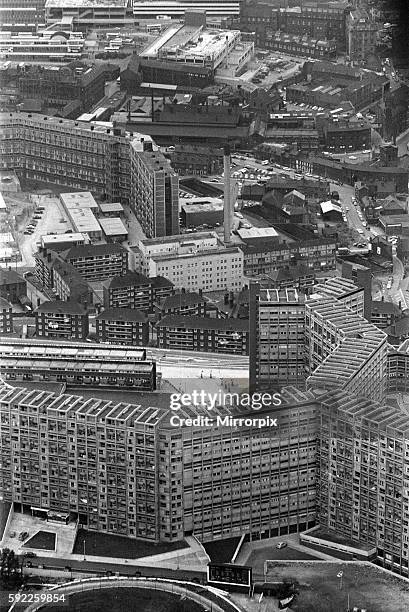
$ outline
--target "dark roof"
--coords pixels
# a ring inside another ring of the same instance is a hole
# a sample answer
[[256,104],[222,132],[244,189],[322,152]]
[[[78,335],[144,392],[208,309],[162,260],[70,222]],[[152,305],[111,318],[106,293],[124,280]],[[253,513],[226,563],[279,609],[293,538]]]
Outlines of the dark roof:
[[135,309],[125,308],[107,308],[96,317],[96,320],[115,321],[130,321],[143,322],[147,320],[147,316],[143,313]]
[[392,302],[378,301],[373,300],[371,309],[374,314],[378,313],[387,314],[400,314],[400,310],[398,306]]
[[25,283],[25,280],[14,271],[13,270],[9,270],[1,269],[0,272],[0,285],[10,284],[17,283]]
[[219,330],[243,332],[248,332],[249,326],[249,321],[246,319],[234,319],[230,318],[226,319],[219,319],[207,317],[175,315],[167,315],[156,324],[157,327],[182,327],[188,329],[196,329]]
[[400,320],[395,322],[395,323],[388,327],[383,330],[388,336],[397,337],[403,336],[405,335],[409,337],[409,317],[405,317]]
[[48,301],[43,303],[37,308],[35,312],[55,313],[59,313],[77,315],[81,315],[86,313],[85,309],[80,304],[75,301],[67,301],[58,300],[54,301]]
[[160,276],[158,276],[150,279],[154,288],[168,287],[172,287],[174,286],[172,282],[168,279],[164,277]]
[[112,279],[109,284],[110,289],[117,288],[131,286],[152,285],[152,280],[144,275],[133,271],[128,271],[125,275],[121,276],[117,276]]
[[161,306],[162,310],[166,310],[180,307],[198,304],[205,303],[206,301],[203,297],[197,293],[193,292],[177,293],[177,294],[166,297]]
[[111,243],[107,244],[87,245],[82,245],[74,246],[60,254],[66,259],[81,257],[86,257],[126,252],[126,250],[122,246],[115,243]]

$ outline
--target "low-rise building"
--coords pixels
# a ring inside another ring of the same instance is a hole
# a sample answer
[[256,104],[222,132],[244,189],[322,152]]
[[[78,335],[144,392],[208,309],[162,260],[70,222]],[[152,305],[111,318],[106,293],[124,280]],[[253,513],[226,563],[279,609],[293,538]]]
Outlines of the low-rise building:
[[17,303],[21,297],[26,296],[26,292],[27,288],[25,279],[11,269],[0,268],[0,297],[1,297],[13,303]]
[[120,243],[126,241],[128,237],[128,231],[123,222],[119,217],[110,217],[108,218],[99,218],[99,224],[102,230],[103,234],[108,242],[118,242]]
[[35,311],[35,330],[36,336],[42,337],[83,340],[87,338],[89,331],[89,327],[88,314],[81,304],[71,301],[64,301],[58,300],[42,303]]
[[264,44],[265,48],[270,50],[279,51],[284,54],[288,54],[298,56],[321,59],[331,58],[336,56],[337,48],[337,44],[335,40],[319,39],[309,37],[305,35],[290,34],[282,31],[275,31],[273,35],[266,38]]
[[103,343],[142,346],[147,346],[149,342],[149,322],[146,314],[135,309],[125,308],[108,308],[96,316],[96,334],[98,341]]
[[118,244],[100,244],[96,245],[81,245],[73,247],[65,251],[60,252],[61,258],[75,267],[85,280],[92,281],[105,281],[108,277],[120,276],[126,274],[128,270],[128,251]]
[[160,316],[174,315],[201,316],[206,316],[207,311],[206,306],[209,303],[203,297],[201,289],[199,293],[193,292],[188,292],[181,290],[183,291],[177,293],[162,300],[159,306]]
[[205,225],[212,227],[217,224],[221,225],[223,223],[224,209],[223,201],[218,198],[193,198],[191,201],[187,200],[182,200],[181,205],[181,221],[184,227],[189,228],[194,228]]
[[[7,306],[7,302],[0,297],[0,334],[8,334],[14,332],[13,323],[13,312],[12,308]],[[3,307],[2,302],[6,302],[6,307]]]
[[247,355],[249,350],[249,321],[245,319],[219,319],[207,317],[195,316],[167,315],[156,324],[157,334],[157,344],[158,348],[174,349],[216,353],[225,353]]
[[189,145],[177,144],[171,156],[172,166],[179,174],[212,175],[221,173],[223,170],[223,148]]
[[381,301],[372,300],[371,307],[371,323],[372,323],[381,329],[385,329],[394,324],[398,320],[402,318],[402,312],[396,304],[392,302],[386,302],[382,299]]
[[105,308],[130,308],[142,311],[152,312],[156,303],[166,298],[174,293],[174,288],[172,283],[164,278],[150,278],[137,272],[129,271],[122,276],[117,276],[105,282],[103,286],[104,292],[104,302]]

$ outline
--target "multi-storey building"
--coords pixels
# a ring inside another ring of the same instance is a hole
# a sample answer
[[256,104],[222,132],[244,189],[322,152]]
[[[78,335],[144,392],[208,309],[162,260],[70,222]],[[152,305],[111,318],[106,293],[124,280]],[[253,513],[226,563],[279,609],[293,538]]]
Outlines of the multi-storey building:
[[149,136],[139,140],[133,139],[131,146],[131,172],[137,179],[131,182],[130,204],[136,215],[146,236],[150,238],[179,234],[179,211],[178,207],[179,197],[179,181],[178,176],[173,170],[168,161],[158,149],[154,150],[153,143]]
[[386,302],[382,299],[381,301],[377,301],[373,300],[371,307],[371,323],[372,323],[381,329],[384,329],[392,325],[397,321],[403,316],[399,306],[392,302]]
[[347,53],[350,59],[355,61],[360,60],[365,60],[367,56],[375,52],[377,37],[379,26],[374,20],[372,16],[363,8],[357,8],[356,10],[352,10],[347,14],[346,23]]
[[364,318],[365,310],[365,305],[366,295],[363,287],[362,287],[348,279],[340,277],[333,277],[321,283],[316,284],[313,288],[311,298],[315,298],[319,297],[324,298],[334,298],[358,315]]
[[334,239],[330,238],[315,238],[310,240],[278,244],[264,241],[257,244],[245,244],[238,246],[244,255],[244,275],[251,276],[269,274],[277,270],[296,265],[303,265],[313,272],[332,270],[336,268],[336,244]]
[[72,19],[73,26],[77,30],[87,31],[91,29],[120,27],[133,26],[134,22],[129,0],[114,0],[91,2],[88,0],[46,0],[45,5],[45,15],[46,23],[58,25]]
[[255,390],[263,388],[280,388],[285,385],[292,384],[302,387],[305,380],[305,311],[304,296],[293,289],[267,289],[255,283],[251,283],[249,301],[250,325],[250,360],[249,379],[250,389]]
[[83,340],[87,338],[89,331],[89,326],[88,315],[82,305],[72,301],[64,301],[58,300],[51,302],[44,302],[35,310],[35,323],[36,335],[40,337],[57,338]]
[[125,275],[128,270],[128,251],[118,244],[99,244],[97,245],[81,245],[73,247],[60,253],[62,259],[73,266],[81,275],[85,280],[92,281],[105,280],[110,277]]
[[159,278],[150,278],[137,272],[129,271],[124,275],[112,278],[104,283],[104,304],[106,308],[131,308],[143,311],[153,311],[155,304],[160,300],[164,299],[174,294],[174,288],[172,283],[163,277]]
[[35,32],[38,24],[44,24],[44,14],[45,0],[0,0],[0,28],[9,31],[22,31],[26,30]]
[[271,36],[265,39],[265,48],[270,50],[279,51],[285,54],[310,57],[311,58],[323,59],[335,57],[337,49],[337,44],[335,40],[319,39],[308,37],[304,35],[291,34],[283,31],[277,31]]
[[112,65],[99,64],[90,67],[86,65],[81,66],[49,67],[45,66],[27,65],[17,78],[20,97],[32,99],[40,99],[46,102],[48,106],[63,108],[69,101],[76,100],[80,102],[80,110],[85,112],[104,97],[105,81],[113,80],[119,76],[119,68]]
[[118,201],[126,203],[130,201],[147,234],[154,236],[178,233],[178,178],[149,136],[142,137],[136,133],[126,136],[124,128],[108,127],[98,124],[23,113],[0,113],[0,133],[1,137],[0,154],[0,169],[14,169],[22,178],[42,181],[71,187],[77,190],[92,192],[95,196],[107,199],[112,202]]
[[202,294],[202,290],[199,290],[199,293],[193,292],[187,292],[182,289],[182,291],[166,298],[158,305],[161,316],[172,315],[206,316],[207,311],[206,307],[208,303]]
[[146,346],[149,341],[149,323],[146,314],[134,309],[124,308],[108,308],[96,316],[96,334],[98,341],[105,343],[129,345],[142,346]]
[[377,548],[377,562],[387,568],[407,576],[409,572],[409,553],[407,545],[409,534],[409,514],[406,491],[408,486],[407,459],[409,448],[409,418],[407,413],[400,408],[373,403],[366,398],[349,395],[338,391],[329,394],[322,402],[319,411],[319,429],[317,489],[317,505],[320,524],[340,535],[356,542],[365,542]]
[[102,230],[98,222],[94,213],[98,210],[98,205],[90,192],[77,192],[73,193],[60,193],[60,201],[66,213],[75,233],[86,233],[92,241],[97,241],[102,239]]
[[134,0],[133,5],[133,14],[135,19],[156,19],[158,15],[164,15],[169,16],[173,19],[180,19],[184,17],[187,11],[205,11],[206,15],[214,17],[225,17],[238,15],[240,3],[238,0],[223,0],[219,3],[214,0],[153,0],[148,2],[147,0]]
[[0,32],[0,57],[5,60],[21,62],[25,60],[40,64],[47,63],[57,64],[70,62],[81,59],[85,46],[85,39],[81,33],[75,33],[71,31],[66,31],[63,36],[55,36],[56,32],[45,29],[41,31],[35,32],[27,31],[13,32],[4,31]]
[[78,190],[90,191],[97,196],[106,195],[110,201],[125,200],[129,199],[130,181],[130,164],[129,141],[125,136],[125,132],[117,128],[113,129],[94,124],[80,122],[35,114],[17,113],[2,113],[0,119],[2,141],[0,153],[2,169],[13,168],[23,178],[48,182],[71,187]]
[[27,284],[24,278],[11,269],[6,269],[0,268],[0,296],[12,302],[18,302],[21,297],[26,295]]
[[306,336],[306,365],[310,375],[307,380],[307,388],[326,389],[346,389],[349,393],[361,395],[376,401],[381,401],[385,394],[387,379],[387,335],[336,299],[317,296],[312,296],[306,303],[306,320],[305,324]]
[[391,391],[408,391],[409,387],[409,340],[405,340],[399,347],[395,349],[391,347],[388,354],[388,389]]
[[147,239],[139,242],[137,255],[141,271],[151,276],[163,276],[170,280],[176,288],[180,289],[184,288],[189,291],[194,291],[237,290],[241,289],[243,277],[243,254],[239,247],[233,246],[224,246],[218,238],[216,233],[207,232],[176,236],[170,236],[166,239]]
[[156,325],[157,333],[157,348],[175,349],[216,353],[225,353],[246,355],[249,351],[249,321],[245,319],[226,319],[178,314],[164,316]]
[[121,345],[108,345],[64,341],[42,340],[30,340],[29,345],[25,340],[1,338],[2,359],[0,365],[0,373],[6,381],[32,381],[37,382],[50,381],[64,384],[68,387],[113,388],[141,391],[152,391],[156,389],[156,362],[146,360],[146,350],[125,347]]
[[[13,313],[12,308],[1,307],[0,314],[0,333],[4,334],[8,334],[14,332],[13,323]],[[0,299],[0,304],[4,300]]]
[[[89,529],[154,541],[177,541],[192,533],[203,542],[246,534],[253,538],[289,534],[315,525],[315,463],[317,431],[316,427],[317,403],[311,395],[289,390],[283,395],[283,406],[267,408],[251,415],[276,418],[279,426],[260,429],[251,420],[240,426],[229,426],[229,418],[244,413],[234,408],[222,407],[213,410],[216,425],[176,426],[174,418],[209,417],[209,411],[199,408],[184,408],[178,412],[169,411],[169,401],[164,409],[160,394],[141,397],[139,405],[112,402],[104,399],[85,399],[70,395],[57,395],[43,391],[28,391],[3,385],[0,389],[1,448],[0,485],[5,501],[13,501],[16,507],[41,509],[46,517],[48,512],[70,513]],[[11,442],[18,435],[20,444]]]

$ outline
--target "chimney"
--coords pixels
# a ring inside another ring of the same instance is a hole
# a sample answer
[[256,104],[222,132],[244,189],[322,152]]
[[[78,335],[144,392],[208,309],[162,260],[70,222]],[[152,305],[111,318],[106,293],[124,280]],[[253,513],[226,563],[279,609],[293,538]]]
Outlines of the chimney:
[[230,244],[231,240],[231,235],[233,216],[231,198],[230,171],[230,147],[228,144],[224,146],[224,240],[225,244]]

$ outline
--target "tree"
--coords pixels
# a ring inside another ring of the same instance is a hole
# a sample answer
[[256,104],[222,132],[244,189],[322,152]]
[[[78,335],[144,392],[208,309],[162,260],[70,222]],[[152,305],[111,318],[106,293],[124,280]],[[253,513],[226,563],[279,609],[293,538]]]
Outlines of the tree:
[[22,566],[14,551],[7,548],[4,548],[1,555],[0,576],[0,583],[5,587],[15,587],[20,585],[23,581]]

